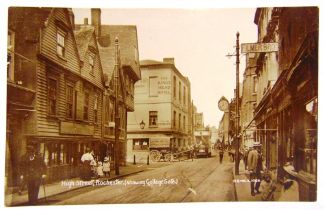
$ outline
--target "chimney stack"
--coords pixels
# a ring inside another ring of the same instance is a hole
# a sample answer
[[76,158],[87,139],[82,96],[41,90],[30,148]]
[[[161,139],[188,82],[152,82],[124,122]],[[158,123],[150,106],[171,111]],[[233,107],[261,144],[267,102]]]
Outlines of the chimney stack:
[[101,9],[99,8],[92,8],[91,11],[91,25],[95,27],[95,31],[97,38],[101,36]]
[[175,58],[163,58],[163,63],[172,64],[174,65],[175,64],[174,59]]

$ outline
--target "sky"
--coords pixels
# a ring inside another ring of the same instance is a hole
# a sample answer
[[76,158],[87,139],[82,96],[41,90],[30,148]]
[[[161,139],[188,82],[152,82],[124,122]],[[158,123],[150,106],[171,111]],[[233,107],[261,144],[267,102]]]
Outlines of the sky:
[[[217,128],[223,114],[218,108],[218,101],[223,95],[229,100],[234,97],[235,79],[236,72],[235,61],[235,57],[229,58],[225,56],[229,53],[233,55],[235,51],[236,33],[240,32],[240,42],[245,43],[257,42],[257,28],[253,21],[256,8],[234,9],[220,9],[216,8],[212,9],[163,9],[159,8],[151,9],[107,9],[101,8],[101,18],[102,24],[119,25],[136,25],[138,34],[139,56],[140,60],[150,59],[162,61],[164,57],[174,57],[176,66],[183,75],[188,77],[191,83],[191,96],[198,111],[204,113],[204,121],[205,125],[216,126]],[[81,8],[83,9],[74,9],[75,23],[83,23],[83,19],[87,17],[91,23],[90,9]],[[240,70],[241,76],[240,81],[242,81],[242,76],[245,66],[245,55],[240,56],[241,61]]]

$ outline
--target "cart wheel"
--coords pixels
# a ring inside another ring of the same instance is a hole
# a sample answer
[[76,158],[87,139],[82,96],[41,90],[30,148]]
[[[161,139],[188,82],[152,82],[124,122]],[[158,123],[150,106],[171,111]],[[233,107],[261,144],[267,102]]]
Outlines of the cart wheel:
[[159,151],[154,150],[150,152],[150,156],[152,161],[157,162],[159,161],[162,155],[161,154]]
[[166,162],[170,162],[172,157],[172,154],[165,154],[164,158]]

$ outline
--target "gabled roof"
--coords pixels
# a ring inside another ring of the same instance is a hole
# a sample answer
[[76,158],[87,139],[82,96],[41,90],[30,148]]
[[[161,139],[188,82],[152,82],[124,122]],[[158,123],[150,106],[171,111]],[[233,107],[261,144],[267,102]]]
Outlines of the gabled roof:
[[90,26],[83,26],[85,27],[81,27],[80,30],[74,31],[76,42],[80,57],[81,60],[83,61],[85,55],[87,51],[89,44],[90,41],[92,36],[93,36],[94,31],[94,27]]
[[[108,77],[109,81],[113,78],[113,74],[115,65],[115,38],[118,37],[119,42],[120,56],[122,66],[129,70],[129,73],[132,74],[136,81],[140,79],[140,72],[138,55],[136,59],[135,53],[135,49],[138,53],[137,26],[127,25],[101,25],[101,35],[98,39],[98,48],[101,59],[101,63],[103,71]],[[77,24],[75,29],[79,30],[84,27],[88,28],[93,26],[88,26]],[[83,38],[86,39],[86,37]]]
[[106,46],[100,41],[101,39],[99,37],[99,50],[102,60],[102,64],[104,72],[111,78],[114,70],[115,60],[115,38],[118,37],[119,42],[120,56],[122,65],[127,67],[131,67],[131,68],[129,73],[134,75],[136,80],[140,79],[140,71],[139,66],[138,55],[136,61],[135,51],[139,52],[138,51],[138,47],[137,32],[136,26],[126,25],[101,25],[101,34],[102,38],[106,39]]

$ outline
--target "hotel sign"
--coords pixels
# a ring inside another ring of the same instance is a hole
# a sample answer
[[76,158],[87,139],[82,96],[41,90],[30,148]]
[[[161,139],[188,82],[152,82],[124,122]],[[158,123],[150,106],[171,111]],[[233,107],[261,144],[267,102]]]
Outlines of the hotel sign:
[[157,137],[153,138],[150,138],[150,142],[149,144],[150,148],[166,148],[170,147],[170,137]]
[[278,43],[242,43],[241,46],[241,53],[253,53],[270,52],[277,52],[279,48]]

